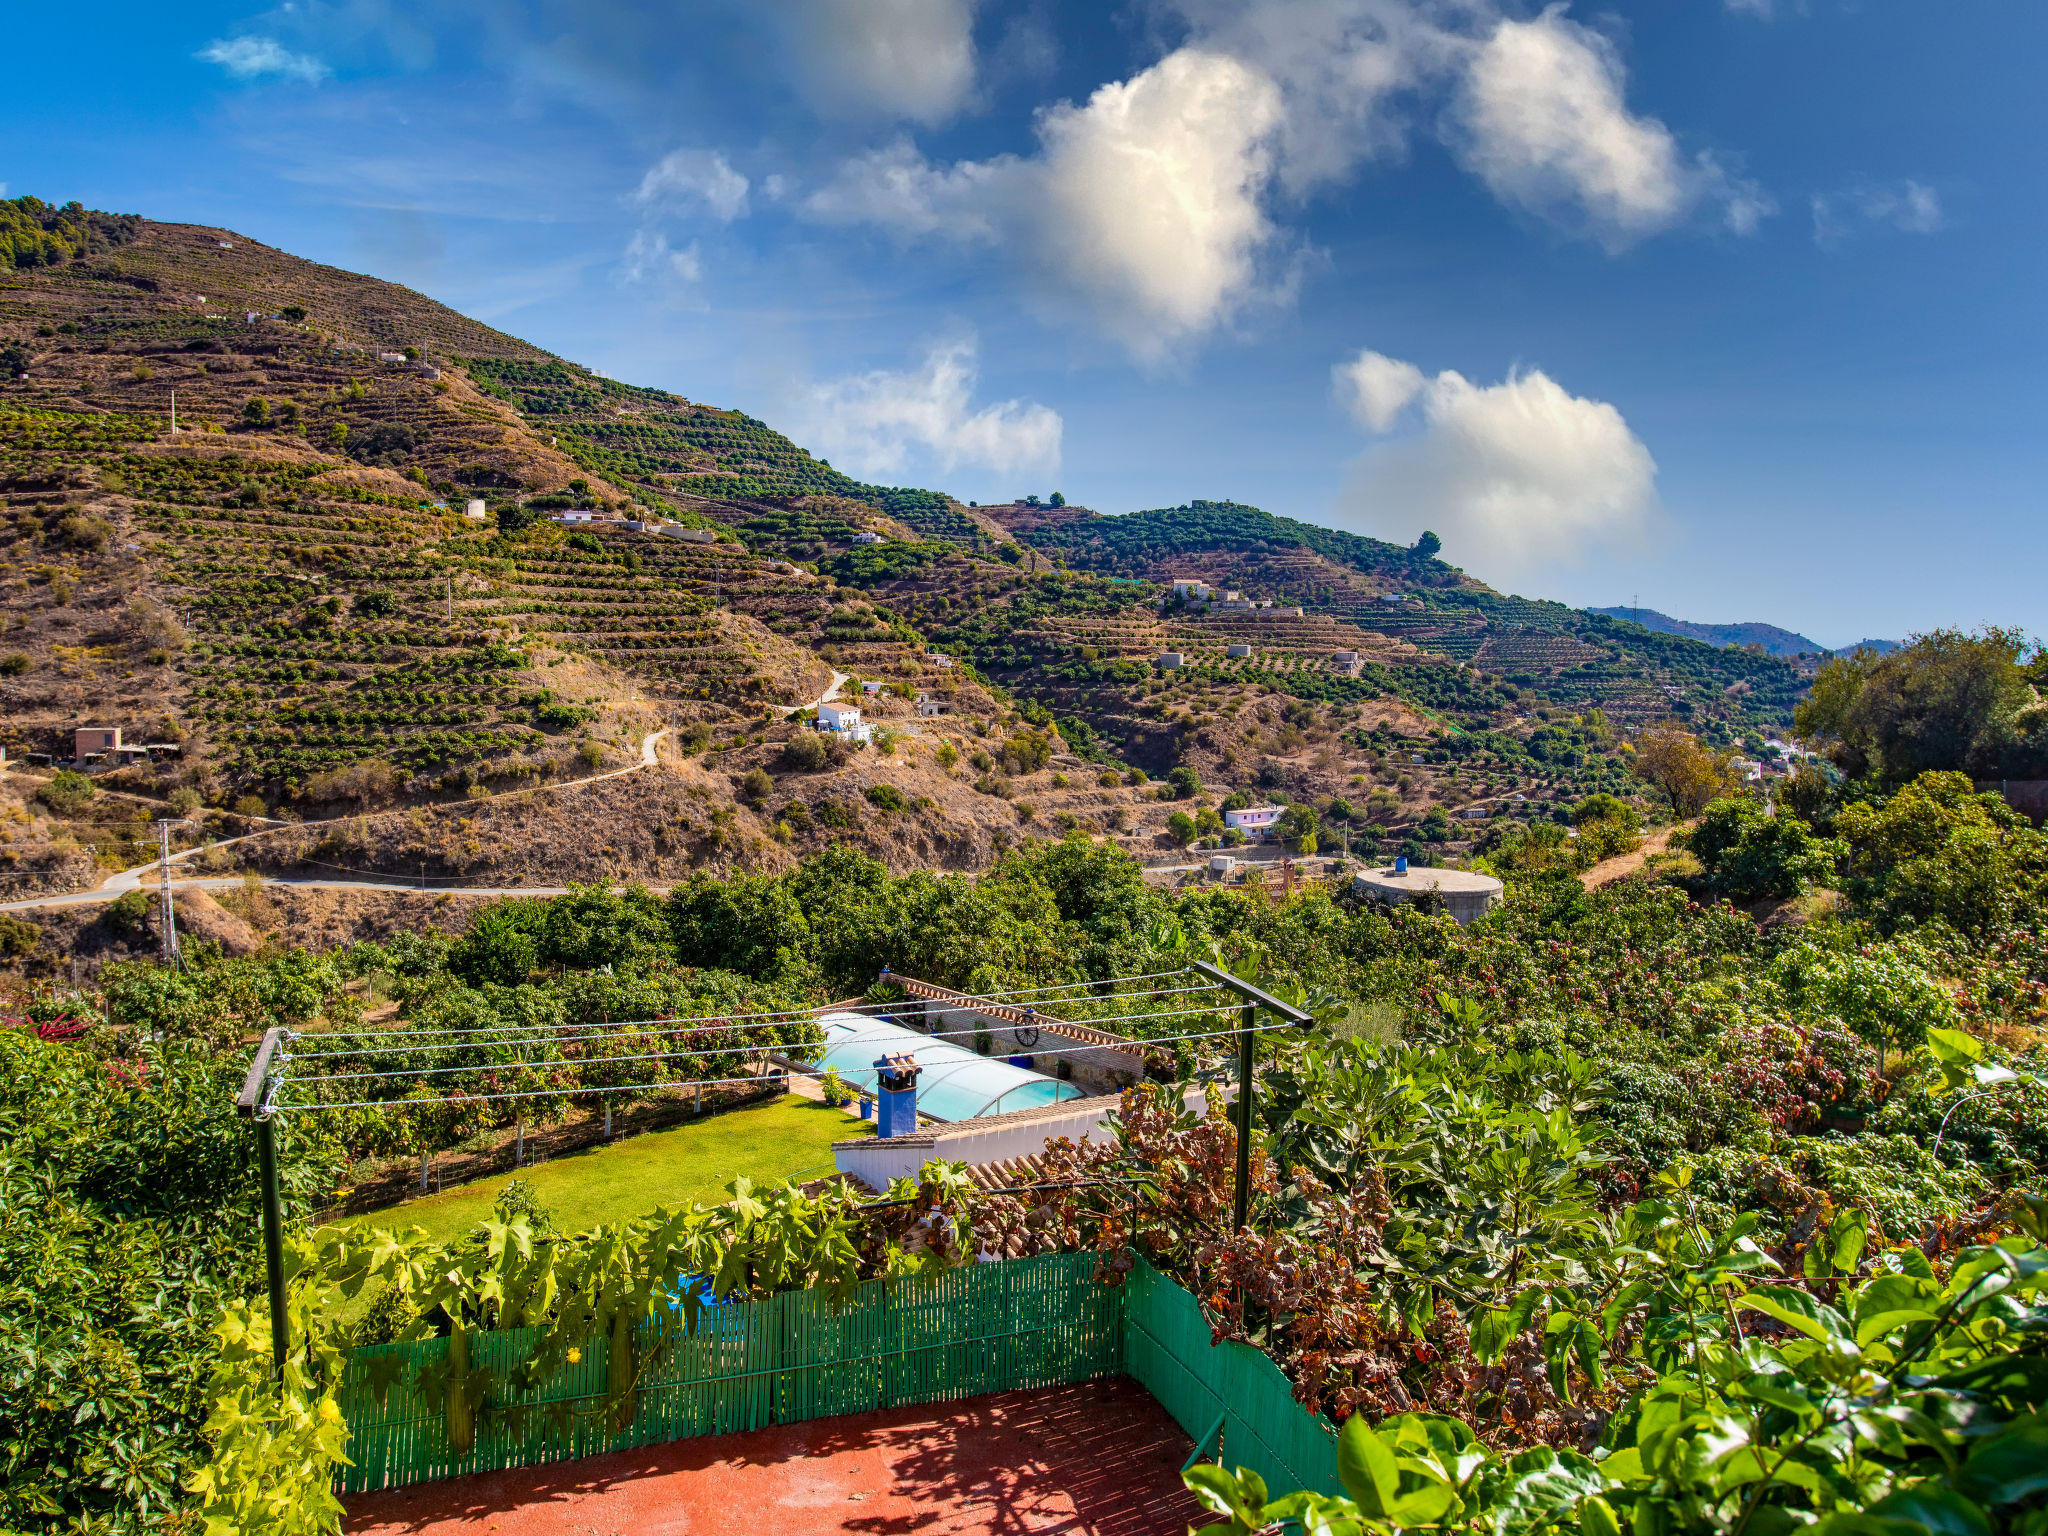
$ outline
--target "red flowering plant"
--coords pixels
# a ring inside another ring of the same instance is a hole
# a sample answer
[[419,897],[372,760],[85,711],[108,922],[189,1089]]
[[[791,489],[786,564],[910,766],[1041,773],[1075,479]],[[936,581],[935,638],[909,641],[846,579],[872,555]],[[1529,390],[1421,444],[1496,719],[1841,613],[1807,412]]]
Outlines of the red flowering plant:
[[96,1022],[79,1008],[77,999],[59,996],[56,992],[46,989],[37,991],[24,1000],[15,999],[0,1007],[0,1027],[22,1029],[47,1042],[70,1042],[84,1036]]
[[1712,1080],[1732,1098],[1754,1107],[1779,1132],[1804,1133],[1819,1129],[1827,1120],[1867,1114],[1881,1104],[1888,1086],[1879,1071],[1876,1050],[1846,1031],[1803,1027],[1787,1022],[1752,1020],[1728,1028],[1719,1041],[1720,1064],[1713,1070]]

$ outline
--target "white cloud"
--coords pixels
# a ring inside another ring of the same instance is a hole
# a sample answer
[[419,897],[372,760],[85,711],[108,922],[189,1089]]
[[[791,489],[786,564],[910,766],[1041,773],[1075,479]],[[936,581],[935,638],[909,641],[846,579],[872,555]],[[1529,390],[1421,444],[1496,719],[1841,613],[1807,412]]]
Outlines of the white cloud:
[[977,70],[973,28],[977,0],[784,0],[781,10],[785,34],[799,64],[807,96],[820,108],[832,113],[879,114],[927,124],[940,123],[958,112],[972,94]]
[[1752,15],[1767,20],[1772,18],[1775,8],[1774,0],[1724,0],[1725,8],[1732,12]]
[[1276,234],[1261,205],[1272,171],[1270,139],[1282,116],[1279,90],[1265,74],[1227,55],[1183,49],[1127,81],[1105,84],[1084,104],[1060,103],[1039,115],[1040,154],[936,167],[905,141],[846,163],[835,180],[805,201],[808,214],[827,221],[872,223],[900,235],[943,234],[956,239],[998,242],[1018,252],[1038,278],[1064,300],[1078,302],[1139,358],[1153,360],[1221,323],[1260,291],[1259,257]]
[[722,153],[698,149],[677,149],[645,172],[634,199],[644,205],[690,208],[701,205],[719,221],[728,223],[748,213],[749,179],[732,168]]
[[804,213],[827,223],[870,223],[900,237],[942,234],[965,241],[994,240],[1002,226],[1023,215],[1029,172],[1017,156],[1002,156],[986,162],[962,162],[947,168],[936,167],[906,138],[843,163],[832,181],[803,200]]
[[1081,290],[1116,334],[1140,356],[1155,356],[1183,338],[1208,331],[1250,295],[1256,285],[1256,256],[1275,234],[1260,204],[1273,164],[1268,140],[1282,118],[1280,91],[1267,75],[1225,55],[1183,49],[1126,82],[1104,85],[1082,108],[1063,103],[1042,116],[1042,212],[1037,226],[1041,262]]
[[[1420,430],[1373,446],[1353,467],[1340,502],[1340,518],[1406,542],[1426,527],[1440,534],[1452,562],[1496,579],[1511,578],[1543,563],[1572,560],[1593,546],[1640,539],[1657,510],[1654,460],[1613,405],[1570,394],[1540,370],[1512,374],[1500,384],[1480,387],[1451,370],[1427,378],[1403,363],[1366,351],[1350,366],[1394,385],[1377,403],[1389,404],[1413,378],[1421,412]],[[1359,412],[1368,425],[1384,433],[1399,415],[1398,407],[1375,418]]]
[[1530,21],[1503,18],[1499,0],[1154,0],[1155,7],[1193,39],[1145,70],[1039,113],[1035,153],[935,164],[907,138],[849,158],[799,205],[809,218],[875,225],[902,239],[931,237],[1001,247],[1061,303],[1083,310],[1142,361],[1156,362],[1288,288],[1288,242],[1275,210],[1351,173],[1361,161],[1404,153],[1413,120],[1428,119],[1500,200],[1621,249],[1712,207],[1729,230],[1748,235],[1775,206],[1757,187],[1730,174],[1709,154],[1685,155],[1663,123],[1628,108],[1623,67],[1610,43],[1553,7]]
[[1854,233],[1859,222],[1883,225],[1905,233],[1932,234],[1945,227],[1944,210],[1937,190],[1910,178],[1895,185],[1864,187],[1841,193],[1817,195],[1812,200],[1815,241],[1824,246],[1838,244]]
[[680,250],[672,249],[665,234],[640,230],[631,237],[623,255],[624,275],[629,282],[639,282],[655,276],[666,276],[682,282],[694,284],[702,279],[703,273],[700,251],[695,241]]
[[[1447,75],[1471,45],[1461,27],[1475,7],[1466,0],[1241,0],[1170,0],[1169,8],[1193,30],[1199,47],[1230,55],[1264,72],[1280,86],[1285,114],[1277,136],[1278,181],[1296,196],[1348,173],[1363,159],[1399,155],[1406,147],[1413,93]],[[1481,15],[1491,15],[1485,0],[1478,0]]]
[[966,466],[1001,472],[1057,469],[1063,426],[1060,415],[1041,404],[1013,399],[976,410],[971,407],[978,378],[978,347],[974,336],[952,336],[933,345],[920,366],[904,371],[872,371],[814,385],[801,412],[809,419],[807,439],[840,469],[867,478],[899,474],[915,455],[923,455],[943,471]]
[[1426,387],[1426,376],[1415,365],[1366,349],[1350,362],[1332,368],[1333,384],[1341,403],[1358,422],[1370,431],[1383,434],[1390,431],[1396,420]]
[[214,40],[195,57],[218,65],[236,79],[251,80],[272,75],[318,85],[332,74],[330,67],[317,57],[287,49],[274,39],[256,35]]
[[1558,4],[1528,22],[1502,18],[1469,59],[1454,107],[1461,156],[1502,202],[1588,233],[1613,250],[1674,226],[1703,200],[1721,203],[1729,228],[1749,233],[1771,206],[1758,188],[1730,177],[1709,155],[1687,163],[1663,122],[1628,111],[1624,69],[1606,38],[1567,19]]

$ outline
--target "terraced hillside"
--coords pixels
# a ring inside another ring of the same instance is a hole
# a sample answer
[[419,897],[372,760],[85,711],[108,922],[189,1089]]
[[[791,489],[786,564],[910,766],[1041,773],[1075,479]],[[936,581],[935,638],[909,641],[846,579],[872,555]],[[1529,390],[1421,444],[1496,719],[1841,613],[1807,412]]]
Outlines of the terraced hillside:
[[1296,605],[1386,641],[1404,642],[1427,658],[1469,664],[1531,699],[1570,710],[1600,709],[1611,721],[1638,725],[1673,713],[1736,733],[1757,727],[1784,729],[1806,678],[1785,659],[1710,645],[1552,602],[1504,596],[1420,551],[1281,518],[1236,503],[1199,503],[1111,518],[1080,508],[1027,505],[990,509],[1017,537],[1079,569],[1161,583],[1190,578],[1284,607]]
[[[1429,554],[1216,502],[1117,517],[1029,502],[980,509],[941,494],[854,482],[751,416],[599,377],[396,286],[314,265],[224,231],[37,206],[0,276],[0,349],[20,374],[0,381],[0,746],[42,760],[0,816],[0,880],[50,889],[138,859],[148,822],[170,810],[195,817],[190,838],[258,831],[235,858],[484,879],[572,878],[785,862],[827,842],[858,841],[894,864],[984,865],[1015,837],[1078,830],[1169,855],[1172,803],[1144,780],[1189,767],[1204,787],[1192,812],[1231,792],[1310,800],[1364,836],[1407,836],[1466,800],[1626,790],[1626,730],[1676,712],[1722,739],[1784,718],[1800,679],[1784,664],[1493,591]],[[882,729],[873,748],[817,757],[789,716],[839,683]],[[91,763],[88,787],[57,794],[46,780],[84,724],[121,727],[137,761]],[[1183,576],[1275,605],[1236,612],[1171,596]],[[553,787],[616,771],[630,776],[562,798]]]
[[466,359],[467,370],[487,393],[515,407],[587,469],[657,500],[694,508],[746,528],[756,545],[807,558],[852,546],[854,535],[893,524],[898,535],[981,549],[991,543],[987,532],[945,495],[928,491],[867,485],[845,476],[763,423],[741,412],[696,404],[670,393],[606,380],[559,361],[477,356]]

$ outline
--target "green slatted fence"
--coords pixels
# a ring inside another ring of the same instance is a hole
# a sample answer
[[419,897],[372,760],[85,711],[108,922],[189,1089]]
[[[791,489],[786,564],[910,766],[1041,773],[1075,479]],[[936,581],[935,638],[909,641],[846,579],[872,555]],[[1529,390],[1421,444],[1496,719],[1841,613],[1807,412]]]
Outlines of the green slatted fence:
[[969,1266],[927,1278],[868,1283],[840,1308],[813,1291],[706,1308],[693,1334],[676,1318],[645,1322],[635,1334],[641,1374],[630,1422],[616,1429],[606,1414],[609,1342],[597,1337],[583,1344],[581,1361],[564,1366],[532,1392],[511,1393],[503,1380],[532,1352],[539,1330],[510,1330],[470,1335],[470,1372],[496,1375],[498,1405],[478,1416],[471,1450],[458,1457],[448,1446],[444,1408],[421,1392],[418,1374],[447,1360],[446,1338],[354,1350],[338,1404],[350,1427],[349,1466],[340,1469],[339,1490],[347,1494],[481,1471],[554,1462],[698,1435],[734,1433],[774,1424],[1115,1376],[1121,1372],[1122,1308],[1119,1291],[1094,1281],[1095,1256],[1079,1253]]
[[1339,1491],[1331,1426],[1294,1403],[1284,1375],[1261,1353],[1238,1343],[1215,1346],[1193,1296],[1141,1259],[1124,1286],[1097,1283],[1092,1253],[977,1264],[927,1278],[870,1283],[837,1308],[815,1291],[706,1308],[693,1334],[676,1318],[644,1322],[635,1335],[642,1370],[629,1421],[620,1428],[606,1412],[609,1342],[597,1337],[535,1390],[512,1394],[506,1378],[534,1349],[540,1330],[510,1330],[470,1335],[471,1375],[493,1383],[493,1407],[478,1414],[470,1451],[456,1456],[447,1442],[444,1397],[430,1400],[419,1378],[447,1361],[446,1338],[354,1350],[339,1399],[351,1433],[338,1491],[356,1493],[471,1473],[578,1459],[607,1451],[885,1408],[1130,1375],[1147,1388],[1208,1453],[1221,1420],[1220,1459],[1257,1470],[1274,1490]]
[[1335,1428],[1296,1402],[1284,1373],[1262,1352],[1236,1341],[1211,1345],[1212,1331],[1192,1294],[1141,1258],[1124,1287],[1124,1371],[1148,1390],[1193,1438],[1202,1457],[1258,1472],[1276,1496],[1302,1488],[1336,1496],[1344,1493],[1338,1477]]

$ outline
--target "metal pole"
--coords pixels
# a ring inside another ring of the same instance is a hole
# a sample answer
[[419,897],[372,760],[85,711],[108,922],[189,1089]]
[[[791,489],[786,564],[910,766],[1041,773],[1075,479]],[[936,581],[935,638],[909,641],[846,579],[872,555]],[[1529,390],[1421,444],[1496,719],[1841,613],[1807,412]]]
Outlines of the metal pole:
[[169,864],[169,833],[174,828],[190,824],[181,820],[159,819],[155,824],[160,840],[160,898],[163,922],[163,963],[167,966],[175,964],[179,958],[176,934],[171,875]]
[[281,1207],[275,1119],[267,1115],[257,1121],[262,1187],[266,1269],[274,1366],[276,1376],[282,1377],[289,1348],[289,1328],[286,1309]]
[[1254,1034],[1252,1030],[1256,1006],[1248,1001],[1243,1008],[1238,1036],[1237,1084],[1238,1088],[1237,1101],[1233,1108],[1237,1134],[1233,1216],[1233,1229],[1242,1230],[1247,1224],[1250,1187],[1250,1155],[1252,1128]]
[[176,954],[175,920],[168,857],[168,848],[170,823],[160,820],[157,825],[160,839],[160,898],[163,922],[162,962],[167,966],[173,964]]
[[268,1109],[271,1063],[287,1033],[280,1027],[266,1032],[237,1097],[236,1110],[241,1117],[255,1119],[257,1129],[269,1303],[275,1372],[281,1379],[289,1346],[289,1332],[286,1310],[281,1207],[275,1123]]
[[1247,1224],[1250,1186],[1249,1159],[1252,1123],[1254,1028],[1255,1011],[1262,1006],[1290,1025],[1304,1026],[1313,1023],[1312,1015],[1245,983],[1232,974],[1206,961],[1193,961],[1190,968],[1214,984],[1236,994],[1244,1004],[1238,1035],[1238,1091],[1232,1114],[1237,1136],[1234,1200],[1234,1227],[1241,1229]]

